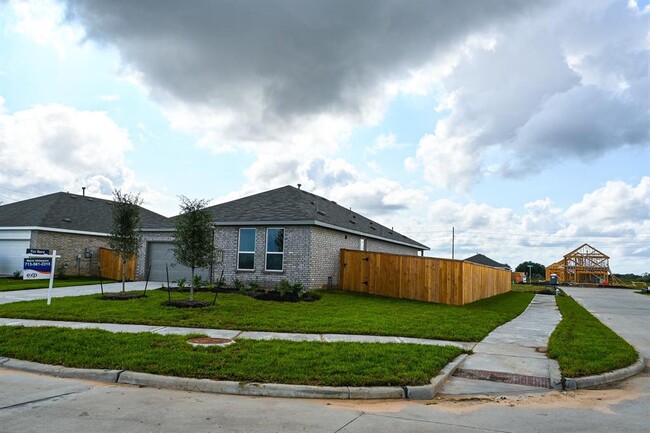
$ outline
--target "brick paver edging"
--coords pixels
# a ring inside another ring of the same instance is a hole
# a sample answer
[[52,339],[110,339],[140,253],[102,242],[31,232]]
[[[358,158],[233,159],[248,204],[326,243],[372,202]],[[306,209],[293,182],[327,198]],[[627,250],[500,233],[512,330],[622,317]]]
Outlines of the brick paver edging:
[[460,368],[454,374],[455,377],[477,380],[485,380],[504,383],[530,386],[551,389],[551,383],[550,378],[547,377],[531,376],[509,373],[484,370],[466,369]]

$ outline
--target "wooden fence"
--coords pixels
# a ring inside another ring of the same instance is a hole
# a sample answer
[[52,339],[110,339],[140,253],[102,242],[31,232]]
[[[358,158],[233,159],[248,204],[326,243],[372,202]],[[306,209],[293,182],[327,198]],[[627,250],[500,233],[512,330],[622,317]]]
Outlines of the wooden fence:
[[511,287],[511,272],[463,261],[414,256],[347,250],[341,249],[341,258],[340,289],[385,296],[456,305],[462,305],[509,291]]
[[[99,250],[99,261],[101,277],[121,281],[122,279],[122,261],[118,255],[113,250],[100,247]],[[131,281],[135,280],[136,261],[135,257],[126,263],[126,279]]]

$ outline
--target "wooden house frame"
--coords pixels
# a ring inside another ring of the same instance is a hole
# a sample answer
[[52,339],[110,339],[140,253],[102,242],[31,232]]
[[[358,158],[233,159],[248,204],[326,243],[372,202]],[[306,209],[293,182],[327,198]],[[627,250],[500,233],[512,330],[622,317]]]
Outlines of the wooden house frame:
[[563,256],[563,259],[546,267],[546,279],[549,280],[551,274],[556,274],[560,282],[577,283],[609,284],[611,272],[609,265],[609,257],[600,251],[586,243]]

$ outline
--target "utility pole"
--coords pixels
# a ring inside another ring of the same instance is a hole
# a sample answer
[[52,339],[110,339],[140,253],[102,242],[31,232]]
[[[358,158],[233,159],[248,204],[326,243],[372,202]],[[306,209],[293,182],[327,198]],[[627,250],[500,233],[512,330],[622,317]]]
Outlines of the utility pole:
[[532,283],[532,267],[533,265],[531,264],[526,265],[528,266],[529,270],[529,285],[533,284]]
[[455,252],[455,227],[452,226],[452,260],[454,260]]

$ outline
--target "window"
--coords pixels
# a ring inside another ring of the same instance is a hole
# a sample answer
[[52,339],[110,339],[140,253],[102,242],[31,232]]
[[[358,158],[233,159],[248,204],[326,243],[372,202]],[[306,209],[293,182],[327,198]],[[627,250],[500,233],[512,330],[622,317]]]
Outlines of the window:
[[284,240],[284,228],[267,228],[266,265],[266,271],[283,271]]
[[237,270],[254,270],[255,247],[256,229],[252,228],[241,228],[239,231],[238,259]]
[[367,251],[367,244],[366,239],[362,238],[360,239],[360,243],[359,250],[362,251]]

